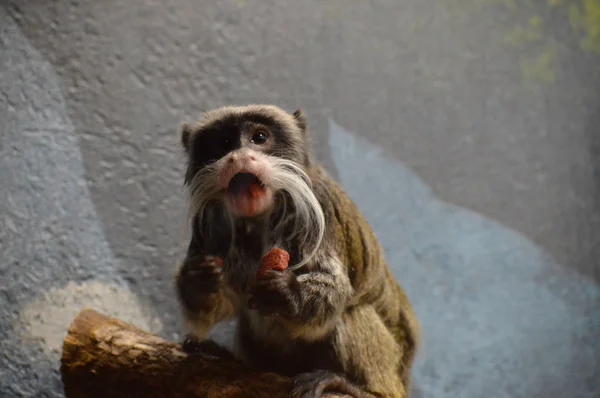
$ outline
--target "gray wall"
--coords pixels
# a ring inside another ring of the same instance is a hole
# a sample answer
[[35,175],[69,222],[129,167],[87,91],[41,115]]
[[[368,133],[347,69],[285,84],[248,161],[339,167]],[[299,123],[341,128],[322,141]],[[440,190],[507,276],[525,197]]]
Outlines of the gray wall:
[[[576,29],[568,10],[580,2],[515,2],[463,0],[351,1],[165,1],[4,1],[0,5],[0,344],[0,396],[63,396],[57,371],[60,347],[69,323],[81,307],[91,306],[174,340],[183,332],[170,282],[183,249],[184,203],[182,180],[184,161],[175,132],[180,121],[197,119],[204,110],[225,104],[274,103],[291,110],[302,106],[308,114],[318,159],[338,178],[369,219],[382,242],[394,273],[413,301],[423,327],[424,344],[414,369],[416,397],[600,397],[600,313],[600,94],[599,43],[588,38],[585,24]],[[213,334],[219,341],[230,343],[231,325],[222,325]]]

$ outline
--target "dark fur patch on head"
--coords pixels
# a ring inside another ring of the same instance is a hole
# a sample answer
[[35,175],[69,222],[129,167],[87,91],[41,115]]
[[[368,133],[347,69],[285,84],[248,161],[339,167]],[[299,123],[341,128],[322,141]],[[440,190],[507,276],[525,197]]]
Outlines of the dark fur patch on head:
[[181,141],[189,156],[189,162],[185,180],[187,185],[203,167],[221,158],[231,151],[239,148],[242,144],[240,136],[257,125],[266,127],[274,137],[274,145],[265,153],[275,156],[291,160],[303,166],[308,167],[310,160],[309,145],[305,139],[306,117],[301,110],[296,111],[293,115],[276,106],[270,105],[250,105],[246,106],[228,106],[209,111],[205,114],[200,122],[194,125],[182,124]]

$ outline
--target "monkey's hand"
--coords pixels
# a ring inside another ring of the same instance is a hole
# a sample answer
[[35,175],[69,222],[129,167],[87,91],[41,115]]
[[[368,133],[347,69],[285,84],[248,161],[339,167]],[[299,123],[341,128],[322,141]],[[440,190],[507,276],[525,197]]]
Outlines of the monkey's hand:
[[294,378],[293,386],[291,396],[293,398],[312,398],[321,397],[325,391],[339,393],[348,395],[354,398],[374,398],[373,396],[355,385],[342,375],[322,370],[318,370],[313,372],[301,374]]
[[234,360],[234,355],[229,351],[215,342],[211,340],[200,340],[191,334],[187,334],[183,342],[182,347],[183,351],[189,354],[202,354],[230,360]]
[[298,317],[301,309],[301,301],[302,297],[299,284],[296,275],[289,271],[284,271],[268,270],[255,283],[250,292],[251,296],[248,303],[249,309],[255,309],[262,315],[272,315],[276,314],[292,318]]
[[196,312],[209,311],[214,307],[218,297],[218,293],[223,283],[223,275],[222,268],[223,262],[219,257],[213,256],[206,256],[199,258],[192,258],[186,259],[181,268],[177,280],[177,286],[179,295],[184,305],[190,310]]

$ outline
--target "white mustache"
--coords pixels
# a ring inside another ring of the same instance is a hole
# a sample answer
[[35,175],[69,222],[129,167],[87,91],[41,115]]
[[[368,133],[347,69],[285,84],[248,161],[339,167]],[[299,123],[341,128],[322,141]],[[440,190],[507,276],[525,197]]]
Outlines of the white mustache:
[[[312,247],[311,251],[296,264],[287,267],[294,271],[309,262],[317,252],[322,242],[326,226],[324,214],[321,206],[313,192],[311,180],[302,167],[290,160],[268,155],[267,160],[271,174],[269,180],[268,187],[282,199],[282,216],[271,225],[273,241],[268,244],[280,247],[285,243],[282,239],[297,241],[301,248]],[[218,184],[219,171],[223,168],[224,158],[205,167],[196,174],[190,183],[188,189],[189,195],[187,217],[189,224],[196,218],[201,231],[210,230],[215,218],[214,209],[206,207],[213,201],[222,199],[223,191]],[[233,216],[223,209],[232,231],[232,237],[235,237],[234,221]],[[283,236],[284,227],[292,225],[293,236]],[[287,205],[288,197],[293,206]],[[236,243],[232,238],[232,246]]]

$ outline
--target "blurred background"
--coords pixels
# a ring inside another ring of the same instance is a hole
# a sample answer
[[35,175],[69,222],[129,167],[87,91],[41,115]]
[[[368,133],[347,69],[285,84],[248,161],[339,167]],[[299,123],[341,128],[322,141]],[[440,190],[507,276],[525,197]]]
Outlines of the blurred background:
[[[422,324],[424,339],[414,370],[414,397],[598,398],[600,394],[600,0],[500,0],[260,1],[242,0],[18,1],[0,0],[0,397],[62,397],[58,370],[61,345],[69,323],[81,308],[88,305],[171,339],[180,339],[183,331],[171,283],[177,262],[183,253],[184,204],[183,177],[185,162],[176,133],[179,122],[198,120],[203,111],[226,104],[273,103],[292,111],[302,106],[307,113],[317,158],[343,185],[373,225],[396,277],[407,290]],[[232,325],[222,325],[213,332],[217,341],[230,342]]]

